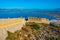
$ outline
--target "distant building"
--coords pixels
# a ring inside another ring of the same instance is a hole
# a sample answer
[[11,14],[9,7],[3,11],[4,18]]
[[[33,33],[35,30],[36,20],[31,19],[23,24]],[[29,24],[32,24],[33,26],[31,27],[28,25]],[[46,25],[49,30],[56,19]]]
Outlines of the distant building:
[[49,22],[57,26],[60,26],[60,20],[52,20]]
[[45,18],[41,18],[33,17],[28,17],[28,22],[32,22],[41,23],[50,24],[50,21],[49,20]]

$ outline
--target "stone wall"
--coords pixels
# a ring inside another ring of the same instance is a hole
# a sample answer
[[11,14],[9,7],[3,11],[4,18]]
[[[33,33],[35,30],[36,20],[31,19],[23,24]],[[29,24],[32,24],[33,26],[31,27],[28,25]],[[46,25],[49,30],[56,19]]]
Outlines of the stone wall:
[[44,18],[39,18],[29,17],[28,20],[28,22],[34,22],[41,23],[50,24],[50,21],[48,19]]
[[25,19],[23,18],[12,18],[8,19],[0,19],[0,38],[1,40],[5,40],[5,39],[7,35],[7,31],[14,32],[17,30],[18,30],[22,29],[20,28],[24,26],[22,25],[25,25]]

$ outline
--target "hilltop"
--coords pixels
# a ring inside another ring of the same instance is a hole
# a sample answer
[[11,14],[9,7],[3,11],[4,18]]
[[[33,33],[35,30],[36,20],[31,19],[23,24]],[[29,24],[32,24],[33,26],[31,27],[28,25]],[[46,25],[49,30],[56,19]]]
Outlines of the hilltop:
[[13,33],[9,31],[7,31],[8,35],[6,38],[6,40],[60,40],[60,27],[56,26],[52,24],[44,24],[40,23],[40,24],[32,22],[26,22],[24,26],[23,26],[21,30],[18,30]]

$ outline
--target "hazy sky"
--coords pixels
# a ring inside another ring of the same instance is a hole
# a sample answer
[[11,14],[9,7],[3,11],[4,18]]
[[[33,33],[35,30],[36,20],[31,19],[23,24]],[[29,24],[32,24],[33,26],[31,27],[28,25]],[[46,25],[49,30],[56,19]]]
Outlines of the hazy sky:
[[0,0],[0,8],[15,8],[28,9],[35,9],[33,8],[38,9],[49,9],[60,8],[60,0]]

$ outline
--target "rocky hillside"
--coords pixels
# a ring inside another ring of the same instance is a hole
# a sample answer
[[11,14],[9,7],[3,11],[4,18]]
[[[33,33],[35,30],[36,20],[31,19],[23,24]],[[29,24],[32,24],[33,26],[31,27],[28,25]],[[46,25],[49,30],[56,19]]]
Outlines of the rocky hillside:
[[18,30],[13,33],[8,31],[7,30],[8,36],[7,35],[6,40],[60,40],[60,27],[57,26],[52,24],[48,24],[38,23],[40,24],[32,22],[27,22],[22,28],[21,30]]

